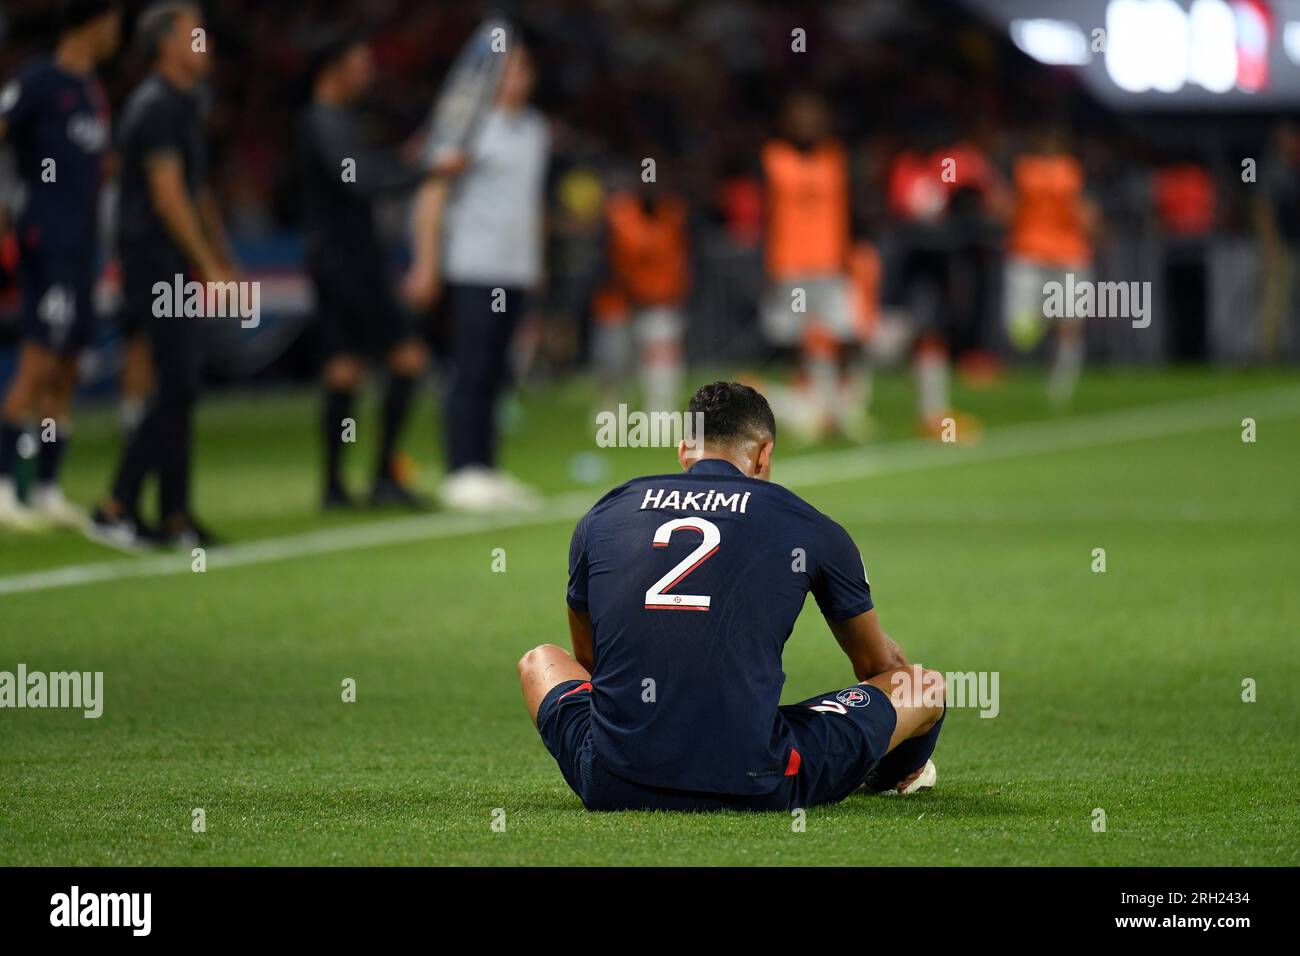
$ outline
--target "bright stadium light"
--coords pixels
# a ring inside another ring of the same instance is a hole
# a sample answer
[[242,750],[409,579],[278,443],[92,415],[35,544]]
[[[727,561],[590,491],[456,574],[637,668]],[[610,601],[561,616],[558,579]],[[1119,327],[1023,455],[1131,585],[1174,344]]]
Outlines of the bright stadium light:
[[1300,65],[1300,21],[1289,21],[1284,25],[1282,34],[1283,48],[1288,58],[1292,63]]
[[1226,0],[1195,0],[1187,11],[1174,0],[1111,0],[1106,9],[1107,45],[1105,64],[1108,75],[1119,88],[1132,93],[1160,92],[1173,95],[1192,83],[1218,95],[1242,85],[1238,48],[1241,19]]
[[[1151,30],[1148,5],[1142,0],[1113,0],[1106,9],[1106,32],[1107,38],[1105,63],[1108,75],[1119,88],[1132,93],[1142,93],[1150,91],[1152,84],[1149,58],[1165,45],[1150,43]],[[1147,50],[1152,45],[1157,50]]]
[[1189,35],[1191,40],[1188,56],[1190,79],[1214,93],[1227,93],[1237,84],[1238,60],[1235,40],[1237,19],[1229,6],[1219,0],[1195,0],[1190,9]]
[[1086,37],[1078,25],[1072,22],[1043,18],[1013,20],[1010,26],[1010,35],[1016,46],[1028,55],[1042,63],[1050,65],[1084,65],[1090,61],[1090,54]]
[[1149,48],[1149,60],[1151,84],[1158,92],[1172,93],[1182,88],[1188,80],[1188,50],[1190,43],[1190,29],[1187,15],[1174,0],[1153,0],[1148,5],[1146,44]]

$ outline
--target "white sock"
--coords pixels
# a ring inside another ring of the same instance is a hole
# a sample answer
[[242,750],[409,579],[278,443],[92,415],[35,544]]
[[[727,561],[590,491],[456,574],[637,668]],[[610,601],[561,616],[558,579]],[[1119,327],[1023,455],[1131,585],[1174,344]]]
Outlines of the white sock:
[[873,397],[874,379],[874,371],[862,348],[856,345],[844,344],[845,353],[851,357],[841,374],[840,395],[840,402],[852,402],[865,414],[869,413]]
[[644,402],[650,411],[670,411],[677,410],[682,376],[681,343],[683,320],[676,310],[668,308],[649,308],[639,312],[635,320],[636,335],[640,349],[640,368]]
[[1049,397],[1054,403],[1063,404],[1069,401],[1072,397],[1080,375],[1084,356],[1084,348],[1082,340],[1074,337],[1066,337],[1058,335],[1056,353],[1049,380]]
[[122,429],[128,433],[136,430],[144,417],[146,406],[145,399],[138,397],[126,397],[121,400],[119,408],[119,422]]
[[626,380],[631,370],[633,354],[632,330],[627,322],[597,324],[593,329],[592,354],[601,393],[601,399],[607,406],[628,398]]
[[805,353],[803,365],[808,384],[808,396],[817,421],[833,419],[838,398],[839,374],[836,362],[829,358]]
[[653,362],[642,366],[642,383],[647,409],[653,411],[671,411],[676,409],[682,376],[680,364],[669,362]]
[[950,410],[949,393],[949,365],[947,356],[936,351],[924,351],[915,360],[915,373],[918,396],[919,411],[921,418],[927,420],[944,414]]

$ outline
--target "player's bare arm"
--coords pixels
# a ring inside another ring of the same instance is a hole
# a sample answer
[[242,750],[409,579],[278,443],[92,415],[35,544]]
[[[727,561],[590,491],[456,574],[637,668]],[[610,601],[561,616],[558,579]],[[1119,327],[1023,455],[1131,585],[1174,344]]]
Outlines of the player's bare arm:
[[210,244],[215,250],[227,271],[232,272],[237,271],[236,259],[221,217],[219,205],[211,188],[205,185],[199,193],[198,207],[204,231]]
[[425,181],[417,195],[412,227],[412,264],[404,282],[404,293],[412,304],[425,308],[431,307],[439,297],[441,282],[440,271],[442,220],[450,190],[450,181],[446,178],[436,178]]
[[219,280],[225,272],[219,252],[212,244],[205,232],[201,214],[190,197],[186,188],[182,160],[175,153],[163,152],[151,156],[146,167],[150,195],[155,211],[187,258],[210,281]]
[[889,670],[906,666],[908,662],[900,647],[886,635],[880,624],[875,608],[843,621],[828,621],[828,626],[851,663],[857,680],[864,682]]
[[590,613],[584,611],[576,611],[571,607],[567,607],[568,617],[574,659],[588,671],[594,670],[593,646]]

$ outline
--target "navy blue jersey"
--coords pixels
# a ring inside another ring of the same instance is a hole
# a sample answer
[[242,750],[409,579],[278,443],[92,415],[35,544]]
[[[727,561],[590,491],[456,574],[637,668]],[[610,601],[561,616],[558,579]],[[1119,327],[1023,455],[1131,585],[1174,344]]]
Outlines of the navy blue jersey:
[[792,768],[793,735],[778,709],[783,684],[782,651],[810,590],[828,620],[846,620],[874,607],[861,556],[845,530],[782,486],[744,476],[728,462],[706,458],[686,473],[638,478],[610,492],[577,523],[570,548],[568,603],[591,614],[594,648],[592,740],[601,763],[618,776],[651,786],[724,794],[759,794],[773,791]]
[[26,201],[18,222],[18,235],[25,249],[86,250],[95,247],[98,197],[103,171],[103,159],[109,140],[109,114],[106,100],[96,76],[72,74],[48,59],[37,62],[0,89],[0,116],[6,125],[6,139],[14,144],[21,178],[25,188]]

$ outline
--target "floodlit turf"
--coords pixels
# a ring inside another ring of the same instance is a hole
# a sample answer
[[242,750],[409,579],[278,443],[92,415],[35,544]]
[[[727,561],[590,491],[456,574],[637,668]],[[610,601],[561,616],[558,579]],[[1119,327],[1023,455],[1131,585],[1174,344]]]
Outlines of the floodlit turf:
[[[519,700],[514,662],[532,644],[566,640],[562,597],[571,518],[251,565],[0,595],[0,670],[103,670],[106,704],[98,721],[68,711],[0,710],[0,864],[1299,864],[1300,596],[1300,378],[1179,372],[1090,374],[1074,415],[1053,419],[1043,410],[1038,379],[1017,377],[989,390],[959,392],[963,405],[985,416],[988,454],[947,448],[917,453],[909,442],[907,381],[892,376],[879,384],[880,437],[864,458],[878,473],[836,481],[835,464],[791,470],[814,481],[797,491],[850,529],[865,557],[884,624],[914,658],[945,671],[998,671],[1001,713],[992,719],[953,709],[938,750],[939,789],[904,801],[859,796],[809,813],[802,833],[787,814],[586,815],[537,739]],[[402,517],[317,518],[313,398],[298,394],[216,400],[201,414],[198,493],[202,516],[237,541]],[[552,494],[586,486],[593,499],[623,476],[671,469],[669,452],[595,450],[582,383],[524,400],[514,416],[508,465]],[[786,650],[787,703],[848,682],[848,666],[810,603]],[[0,531],[0,581],[37,569],[126,560],[66,534],[23,538]],[[102,487],[116,443],[109,414],[85,415],[69,462],[71,494],[85,501]],[[411,433],[416,459],[433,460],[428,412]],[[1210,397],[1209,413],[1165,415],[1150,408]],[[370,416],[363,415],[355,472],[359,486],[368,467]],[[1258,442],[1239,440],[1244,416],[1258,417]],[[586,470],[607,475],[582,486],[573,465],[582,452]],[[343,679],[356,679],[357,703],[340,701]],[[1093,548],[1106,549],[1107,572],[1092,573]],[[824,452],[780,448],[778,463]],[[507,572],[492,573],[494,548],[505,548]],[[1244,679],[1257,682],[1257,703],[1241,701]],[[193,809],[205,810],[206,833],[191,832]],[[1119,415],[1101,429],[1087,423],[1097,414]],[[1093,832],[1095,808],[1105,811],[1105,832]],[[505,832],[493,831],[495,809],[504,811]]]

